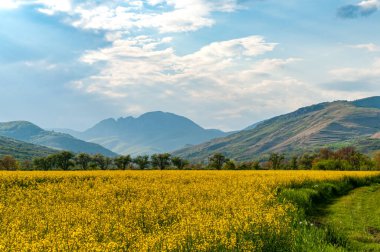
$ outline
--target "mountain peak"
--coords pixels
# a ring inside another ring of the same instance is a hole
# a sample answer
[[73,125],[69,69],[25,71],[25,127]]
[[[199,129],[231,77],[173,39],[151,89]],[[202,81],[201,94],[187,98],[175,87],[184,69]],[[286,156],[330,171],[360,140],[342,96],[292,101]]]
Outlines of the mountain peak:
[[183,116],[178,115],[170,112],[157,111],[153,111],[151,112],[147,112],[143,114],[136,118],[137,119],[147,119],[145,118],[154,119],[161,119],[166,118],[164,119],[171,118],[175,118],[184,120],[191,121],[191,120]]
[[95,142],[100,144],[118,153],[139,154],[143,154],[157,152],[166,152],[175,150],[189,144],[197,144],[218,137],[225,136],[226,133],[216,130],[206,130],[191,120],[183,116],[177,115],[173,113],[160,111],[151,111],[143,114],[137,117],[128,117],[102,121],[79,136],[84,140]]
[[0,132],[7,132],[6,136],[17,139],[23,140],[27,140],[29,139],[31,135],[35,135],[40,133],[44,131],[43,129],[32,123],[27,121],[10,121],[12,122],[8,122],[0,123]]
[[70,135],[62,133],[58,133],[53,131],[47,131],[30,122],[24,121],[15,121],[11,122],[0,123],[0,136],[2,136],[30,143],[57,149],[74,151],[75,152],[85,152],[93,154],[97,153],[101,153],[105,155],[112,156],[116,155],[116,154],[103,147],[93,143],[88,143],[84,141],[77,139]]
[[29,127],[41,130],[43,130],[43,129],[32,123],[28,121],[24,121],[20,120],[21,121],[15,121],[5,122],[1,123],[1,127],[4,128],[16,128],[25,127]]
[[159,111],[149,111],[151,112],[147,112],[141,115],[140,117],[149,116],[153,116],[157,115],[155,116],[170,115],[176,115],[174,114],[169,112]]

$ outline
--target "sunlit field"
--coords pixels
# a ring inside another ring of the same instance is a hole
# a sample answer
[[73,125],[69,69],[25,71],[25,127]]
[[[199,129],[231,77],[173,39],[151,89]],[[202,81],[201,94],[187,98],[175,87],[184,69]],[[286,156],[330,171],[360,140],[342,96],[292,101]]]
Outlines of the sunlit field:
[[129,251],[247,251],[263,251],[282,247],[284,251],[292,249],[298,232],[294,225],[297,208],[292,203],[279,201],[277,195],[281,188],[325,181],[342,181],[348,176],[357,178],[379,175],[379,173],[367,172],[282,171],[98,171],[89,172],[0,172],[0,250],[19,251],[39,251],[43,250],[56,251],[68,250]]

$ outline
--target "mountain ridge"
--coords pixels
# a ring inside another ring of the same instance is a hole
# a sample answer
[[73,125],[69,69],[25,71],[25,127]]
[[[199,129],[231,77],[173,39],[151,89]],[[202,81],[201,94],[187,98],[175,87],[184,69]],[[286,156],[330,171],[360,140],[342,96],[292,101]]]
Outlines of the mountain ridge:
[[76,152],[85,152],[90,154],[94,154],[99,153],[108,156],[116,156],[116,154],[99,145],[93,143],[89,143],[78,139],[68,134],[45,130],[30,122],[26,121],[13,121],[11,122],[6,122],[0,123],[0,136],[11,138],[16,140],[51,148],[58,150],[66,150]]
[[370,97],[350,102],[346,101],[326,102],[304,107],[290,113],[274,117],[264,121],[252,129],[244,130],[223,138],[215,139],[199,145],[175,151],[173,154],[197,161],[205,161],[213,152],[221,152],[232,158],[239,160],[249,160],[255,158],[259,158],[266,153],[275,152],[295,153],[304,151],[310,149],[332,145],[339,143],[344,144],[356,139],[362,143],[367,143],[372,136],[380,131],[380,97]]
[[120,154],[130,154],[134,155],[143,154],[150,154],[160,152],[170,152],[185,146],[190,145],[198,144],[214,138],[224,136],[228,134],[222,131],[214,129],[205,129],[186,117],[167,112],[157,111],[151,111],[143,114],[137,117],[127,116],[129,117],[121,117],[117,119],[109,118],[101,121],[84,132],[80,132],[74,136],[85,141],[97,143]]

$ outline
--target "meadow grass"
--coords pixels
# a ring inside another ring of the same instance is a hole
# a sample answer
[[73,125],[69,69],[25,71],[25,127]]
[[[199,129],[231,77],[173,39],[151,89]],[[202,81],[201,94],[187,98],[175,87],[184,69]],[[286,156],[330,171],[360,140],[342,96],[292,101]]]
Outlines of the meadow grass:
[[380,251],[380,184],[375,184],[370,186],[356,189],[352,191],[346,196],[340,198],[335,202],[326,208],[326,214],[319,218],[321,223],[322,223],[333,232],[335,233],[336,237],[339,237],[345,247],[351,251]]

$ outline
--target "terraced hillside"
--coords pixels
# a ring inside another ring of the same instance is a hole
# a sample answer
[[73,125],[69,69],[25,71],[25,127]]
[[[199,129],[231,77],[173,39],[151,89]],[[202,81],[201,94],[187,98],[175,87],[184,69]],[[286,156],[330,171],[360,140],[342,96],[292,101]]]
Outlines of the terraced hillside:
[[226,137],[212,140],[203,144],[187,148],[174,152],[174,154],[197,161],[202,161],[207,159],[210,154],[217,152],[225,153],[228,157],[240,160],[248,160],[261,157],[263,154],[273,152],[297,153],[327,146],[340,147],[346,145],[356,145],[361,151],[369,152],[380,148],[380,97],[372,97],[354,102],[343,101],[339,101],[328,103],[323,103],[303,108],[291,113],[279,116],[265,121],[261,123],[253,129],[242,131]]

